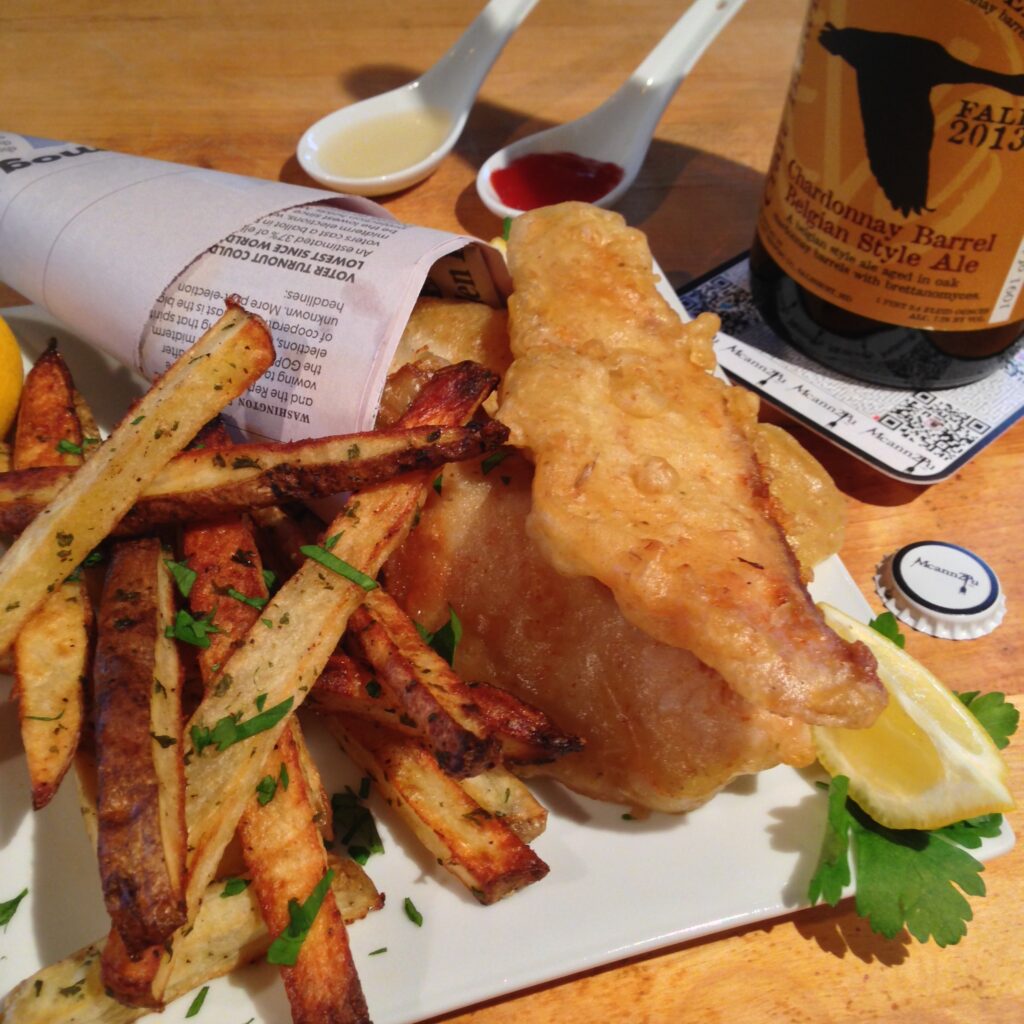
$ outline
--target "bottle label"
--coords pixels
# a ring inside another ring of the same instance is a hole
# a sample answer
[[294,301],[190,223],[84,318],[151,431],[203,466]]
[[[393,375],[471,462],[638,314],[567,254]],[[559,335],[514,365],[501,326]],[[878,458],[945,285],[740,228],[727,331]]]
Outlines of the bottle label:
[[810,292],[852,313],[904,327],[973,330],[1024,319],[1024,0],[856,0],[812,0],[766,186],[758,230],[763,245],[787,274]]

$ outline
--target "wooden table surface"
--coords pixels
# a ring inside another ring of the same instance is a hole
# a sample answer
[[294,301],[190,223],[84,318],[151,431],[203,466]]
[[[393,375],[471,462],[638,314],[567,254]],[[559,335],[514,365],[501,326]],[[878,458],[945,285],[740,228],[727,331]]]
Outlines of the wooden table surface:
[[[310,184],[294,159],[294,145],[305,127],[331,109],[412,79],[440,56],[483,4],[472,0],[306,0],[209,3],[204,0],[49,0],[5,0],[0,7],[0,128],[261,177]],[[1018,950],[1024,891],[1024,852],[1019,849],[986,869],[989,896],[975,902],[975,919],[960,946],[946,949],[875,937],[846,906],[816,909],[596,971],[445,1018],[451,1024],[638,1022],[864,1022],[1017,1021],[1024,1019],[1024,978]],[[669,105],[638,181],[619,207],[630,222],[648,232],[656,259],[678,285],[748,247],[806,0],[750,0]],[[589,111],[617,87],[685,6],[661,0],[543,0],[508,46],[484,84],[461,142],[432,179],[383,202],[402,220],[489,237],[500,227],[474,193],[475,170],[492,151],[511,139]],[[1024,504],[1024,428],[1017,426],[947,483],[920,488],[891,481],[796,428],[849,497],[849,527],[842,555],[854,578],[876,609],[871,576],[880,557],[915,539],[936,538],[967,546],[990,561],[1006,587],[1011,612],[1001,627],[987,638],[958,643],[911,635],[908,649],[954,687],[1024,692],[1018,669],[1024,649],[1021,508]],[[1024,794],[1024,739],[1008,751],[1017,794]],[[15,304],[19,296],[0,287],[0,305]],[[1024,833],[1024,813],[1009,815],[1018,834]]]

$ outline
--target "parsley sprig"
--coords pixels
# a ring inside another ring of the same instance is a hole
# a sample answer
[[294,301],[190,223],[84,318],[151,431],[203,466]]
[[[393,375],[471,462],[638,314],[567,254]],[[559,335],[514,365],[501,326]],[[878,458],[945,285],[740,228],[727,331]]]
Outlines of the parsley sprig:
[[[849,779],[841,774],[830,780],[825,832],[818,865],[809,885],[808,898],[812,905],[822,900],[835,907],[853,878],[851,856],[856,866],[855,910],[868,921],[872,930],[891,940],[905,928],[921,943],[932,939],[939,947],[955,944],[964,936],[973,913],[965,896],[984,896],[983,865],[966,851],[979,848],[984,838],[995,837],[1001,831],[1002,815],[990,814],[969,819],[934,830],[892,830],[877,823],[848,796]],[[1006,746],[1018,723],[1020,713],[999,694],[958,694],[1000,748]]]

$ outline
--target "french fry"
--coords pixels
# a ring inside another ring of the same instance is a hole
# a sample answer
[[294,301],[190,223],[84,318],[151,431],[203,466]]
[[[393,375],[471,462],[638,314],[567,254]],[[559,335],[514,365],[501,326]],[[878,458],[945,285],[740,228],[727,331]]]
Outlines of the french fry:
[[[360,489],[408,473],[478,456],[498,447],[507,439],[507,429],[495,421],[468,426],[420,427],[322,438],[286,443],[236,445],[229,456],[217,448],[185,452],[173,458],[146,487],[136,502],[117,522],[112,533],[122,536],[151,532],[157,527],[186,520],[205,520],[289,501],[305,500]],[[0,476],[0,532],[16,534],[26,529],[47,504],[53,501],[76,471],[72,468],[57,467],[47,470],[16,471]]]
[[[271,935],[278,936],[289,925],[289,902],[303,903],[325,875],[328,865],[322,838],[310,819],[310,800],[292,731],[285,729],[265,766],[264,791],[252,794],[238,827],[253,882],[253,888]],[[335,901],[324,900],[293,965],[280,968],[295,1024],[319,1024],[322,1020],[346,1024],[369,1024],[367,1007],[348,942],[345,926]]]
[[175,645],[164,633],[173,618],[173,599],[158,540],[123,542],[114,549],[100,605],[95,665],[96,741],[98,764],[98,848],[104,899],[113,924],[131,955],[164,941],[186,921],[184,898],[185,847],[179,670]]
[[[13,646],[13,666],[22,740],[25,751],[34,809],[40,809],[52,799],[74,757],[82,727],[83,711],[82,679],[86,676],[93,609],[79,572],[64,580],[26,623]],[[53,344],[36,363],[25,379],[14,436],[13,461],[17,468],[81,465],[83,440],[70,373]]]
[[[83,429],[75,406],[74,387],[70,373],[58,351],[55,342],[51,342],[25,379],[17,416],[12,464],[14,470],[50,466],[64,466],[72,469],[80,465],[83,443]],[[93,442],[98,444],[98,437],[93,435]]]
[[[191,929],[175,941],[177,954],[165,989],[168,1002],[265,954],[271,940],[250,889],[226,896],[224,881],[209,886]],[[107,940],[103,939],[25,979],[0,1001],[0,1019],[7,1024],[54,1024],[55,1020],[71,1024],[130,1024],[149,1013],[149,1009],[123,1005],[106,993],[100,969],[101,955]],[[331,887],[346,923],[351,924],[383,905],[383,898],[355,861],[331,859],[331,867],[336,873]]]
[[366,595],[366,603],[352,614],[346,638],[371,670],[387,695],[402,705],[401,721],[421,735],[443,769],[453,776],[466,778],[497,763],[498,745],[488,734],[485,723],[468,697],[468,689],[450,669],[446,662],[423,642],[412,623],[389,597],[379,589]]
[[526,785],[516,775],[504,768],[499,766],[472,777],[458,780],[465,792],[485,810],[502,821],[527,845],[542,834],[546,827],[548,812],[536,799]]
[[[502,763],[514,765],[542,764],[583,748],[583,740],[565,733],[543,712],[512,694],[490,684],[470,683],[465,685],[489,735],[499,743]],[[428,741],[429,733],[406,714],[402,701],[380,683],[376,673],[343,653],[334,652],[318,679],[310,697],[317,711],[357,715],[377,722],[402,733]]]
[[[308,559],[263,610],[272,627],[252,630],[243,646],[232,655],[190,721],[186,768],[186,811],[190,848],[186,901],[192,918],[271,752],[291,714],[297,709],[323,668],[365,590],[314,559]],[[405,536],[429,486],[430,470],[359,492],[358,515],[351,503],[328,528],[327,535],[335,545],[329,554],[371,578]],[[491,373],[473,364],[458,364],[438,372],[418,397],[400,425],[450,424],[466,422],[497,381]],[[163,991],[168,973],[163,966],[153,986],[157,996]]]
[[147,484],[202,426],[265,371],[275,358],[270,338],[263,322],[234,305],[165,374],[136,406],[133,419],[125,419],[50,504],[22,533],[0,561],[0,651],[7,649],[28,618],[124,515]]
[[264,542],[261,550],[268,565],[281,577],[289,576],[301,565],[305,557],[300,550],[302,546],[315,543],[322,532],[324,524],[309,510],[303,507],[288,509],[278,506],[252,510],[252,517]]
[[[263,916],[274,936],[289,923],[289,900],[304,900],[329,869],[320,824],[330,830],[326,795],[295,718],[286,726],[265,767],[260,787],[252,793],[238,827],[244,857]],[[251,525],[245,516],[187,528],[182,541],[187,564],[197,574],[188,596],[194,614],[218,607],[214,619],[220,631],[212,635],[210,647],[200,651],[199,661],[205,685],[212,685],[220,665],[225,663],[260,617],[259,605],[267,600],[267,589]],[[280,968],[295,1022],[368,1021],[364,999],[342,919],[334,900],[324,902],[294,965]],[[214,431],[207,443],[225,445],[230,439]]]
[[438,863],[461,881],[481,903],[490,904],[544,877],[550,869],[503,820],[478,804],[457,781],[441,770],[431,753],[419,741],[394,733],[376,723],[349,716],[330,715],[326,720],[332,733],[349,756],[372,778],[384,796]]
[[532,765],[549,763],[557,758],[582,750],[585,743],[581,738],[564,732],[540,709],[523,701],[510,692],[488,683],[468,683],[467,687],[491,734],[497,737],[501,745],[503,762],[508,765]]

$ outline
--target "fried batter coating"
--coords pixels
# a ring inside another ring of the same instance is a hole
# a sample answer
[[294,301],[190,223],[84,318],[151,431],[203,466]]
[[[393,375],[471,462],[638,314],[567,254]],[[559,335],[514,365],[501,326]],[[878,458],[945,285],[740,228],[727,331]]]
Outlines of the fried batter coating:
[[387,588],[414,618],[433,630],[446,621],[449,605],[458,611],[464,630],[454,665],[464,679],[492,681],[545,710],[553,720],[585,737],[586,749],[536,769],[591,797],[669,812],[687,811],[706,801],[737,775],[763,770],[779,763],[806,764],[814,759],[807,725],[754,708],[691,653],[660,643],[625,621],[608,589],[590,577],[562,577],[548,563],[526,532],[532,469],[521,456],[512,455],[485,475],[478,462],[446,467],[440,496],[432,495],[416,529],[386,567]]
[[527,449],[536,466],[528,528],[546,560],[566,577],[590,576],[610,587],[625,618],[662,643],[691,651],[750,703],[778,715],[831,726],[857,727],[871,724],[886,702],[868,649],[848,644],[827,628],[804,587],[796,560],[772,511],[768,490],[751,442],[753,419],[749,400],[707,372],[709,337],[718,325],[713,316],[685,326],[656,291],[650,252],[643,234],[626,227],[620,215],[569,202],[527,213],[514,222],[508,246],[515,291],[509,302],[513,362],[503,385],[499,414],[517,446]]

